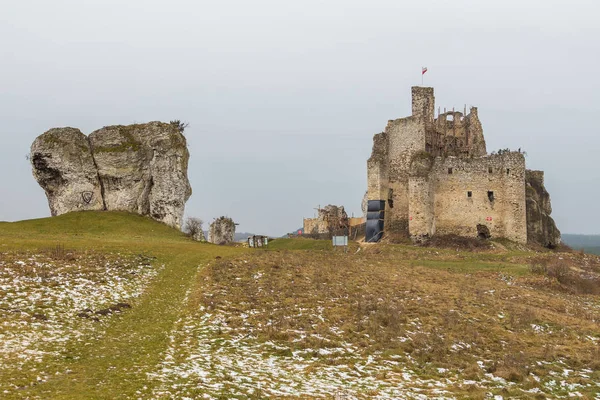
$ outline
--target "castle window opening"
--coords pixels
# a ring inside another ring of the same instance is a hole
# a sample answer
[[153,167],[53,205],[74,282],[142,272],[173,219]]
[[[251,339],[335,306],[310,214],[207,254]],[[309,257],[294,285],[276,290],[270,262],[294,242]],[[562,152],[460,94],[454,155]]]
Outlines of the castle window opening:
[[448,168],[448,174],[452,174],[453,173],[453,169],[452,168]]
[[472,191],[468,191],[467,193],[467,197],[470,198],[472,197]]
[[510,170],[508,167],[506,170],[506,174],[509,175],[510,174]]
[[489,201],[493,202],[494,200],[494,193],[493,191],[489,191],[487,192]]
[[388,192],[388,204],[389,208],[393,208],[393,190],[391,187]]
[[493,168],[492,167],[488,167],[488,173],[491,173],[489,174],[493,173]]

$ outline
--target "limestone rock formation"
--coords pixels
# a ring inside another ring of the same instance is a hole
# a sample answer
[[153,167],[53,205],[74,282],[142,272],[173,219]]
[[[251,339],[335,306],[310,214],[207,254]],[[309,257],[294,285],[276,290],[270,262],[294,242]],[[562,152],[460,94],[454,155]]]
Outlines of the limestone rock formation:
[[208,234],[208,241],[211,243],[222,245],[234,242],[235,232],[235,225],[234,221],[230,218],[223,216],[221,216],[211,223]]
[[124,126],[108,126],[94,132],[87,137],[74,127],[53,129],[36,138],[31,149],[31,159],[34,176],[47,195],[52,215],[59,215],[67,212],[81,210],[122,210],[146,215],[179,229],[181,225],[186,201],[191,196],[191,189],[187,176],[189,154],[185,139],[176,124],[157,122]]
[[526,170],[526,206],[527,226],[528,242],[538,243],[546,247],[553,248],[560,244],[561,240],[560,232],[551,216],[552,209],[551,207],[550,196],[544,186],[544,175],[543,171],[538,171]]
[[56,128],[48,131],[36,138],[31,147],[30,159],[33,169],[33,175],[40,185],[45,191],[48,199],[51,215],[56,216],[67,212],[81,210],[104,210],[104,206],[100,182],[88,138],[79,129],[69,128]]

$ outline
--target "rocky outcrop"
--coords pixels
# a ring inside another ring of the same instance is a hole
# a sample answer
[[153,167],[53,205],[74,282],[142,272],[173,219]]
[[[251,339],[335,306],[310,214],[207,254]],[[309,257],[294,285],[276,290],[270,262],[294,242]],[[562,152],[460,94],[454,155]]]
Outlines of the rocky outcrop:
[[544,188],[544,175],[543,171],[538,171],[526,170],[526,206],[527,228],[527,238],[529,243],[538,243],[545,247],[552,248],[556,247],[561,241],[560,233],[554,221],[550,215],[552,211],[549,192]]
[[157,122],[124,126],[108,126],[94,132],[87,137],[75,128],[55,128],[36,138],[31,149],[31,159],[34,176],[47,195],[52,215],[81,210],[122,210],[150,216],[173,227],[181,228],[185,204],[192,192],[187,176],[187,171],[189,155],[185,138],[176,124]]
[[69,128],[56,128],[48,131],[36,138],[31,147],[30,159],[33,169],[33,174],[35,178],[46,193],[51,213],[54,216],[72,211],[85,210],[104,210],[104,206],[101,187],[88,138],[79,129]]
[[232,219],[227,217],[222,216],[218,218],[210,225],[208,235],[208,241],[211,243],[222,245],[234,242],[235,232],[235,224]]

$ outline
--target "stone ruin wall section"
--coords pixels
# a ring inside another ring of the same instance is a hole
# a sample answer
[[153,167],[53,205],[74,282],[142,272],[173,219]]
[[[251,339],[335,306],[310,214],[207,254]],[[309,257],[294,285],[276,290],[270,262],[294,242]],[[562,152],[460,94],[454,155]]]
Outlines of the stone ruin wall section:
[[[529,241],[552,247],[560,243],[560,234],[550,215],[551,210],[549,196],[543,186],[543,173],[531,172],[526,180],[524,155],[519,152],[508,152],[495,155],[487,155],[485,138],[476,107],[471,107],[469,114],[453,111],[440,113],[435,120],[435,101],[433,88],[412,87],[412,116],[389,121],[384,132],[374,136],[373,151],[367,163],[367,199],[386,201],[384,231],[393,233],[410,235],[415,239],[441,234],[455,234],[468,237],[478,237],[478,224],[488,227],[491,237],[503,237],[525,244],[529,233]],[[493,202],[488,197],[488,192],[493,192]],[[449,168],[453,170],[452,174],[447,173]]]
[[419,152],[426,149],[426,129],[432,129],[434,117],[434,97],[433,88],[419,87],[412,87],[412,116],[393,120],[389,120],[384,132],[375,136],[372,155],[367,164],[368,200],[386,200],[384,224],[386,230],[401,233],[408,235],[409,215],[409,170],[412,157]]
[[433,127],[427,130],[426,145],[426,151],[436,156],[446,156],[450,155],[459,156],[472,156],[477,157],[487,155],[485,140],[483,134],[483,129],[478,117],[478,112],[476,107],[471,107],[469,114],[465,115],[461,112],[451,111],[441,114],[434,120]]
[[[434,204],[435,232],[439,234],[455,234],[468,237],[477,237],[477,224],[487,225],[492,237],[504,237],[519,243],[527,243],[525,175],[525,159],[522,153],[511,152],[506,154],[464,159],[453,157],[436,159],[429,178],[434,186]],[[488,196],[488,192],[493,192],[493,202]],[[421,234],[411,230],[411,234]],[[472,197],[467,197],[470,190]],[[448,173],[451,167],[453,173]],[[419,198],[414,193],[413,198]]]
[[385,217],[385,227],[395,231],[403,231],[408,235],[408,188],[409,168],[413,155],[425,148],[425,125],[422,119],[413,116],[389,121],[383,134],[375,135],[372,155],[367,164],[368,200],[386,200]]
[[435,186],[433,180],[428,175],[424,176],[416,175],[418,176],[411,176],[409,180],[409,228],[410,236],[414,238],[432,237],[436,232],[436,222],[434,206],[435,192]]
[[410,163],[414,154],[425,149],[425,125],[420,118],[411,117],[389,121],[386,131],[388,138],[388,163],[389,167],[388,184],[388,191],[382,199],[387,200],[384,225],[386,228],[408,232],[409,202],[408,204],[409,187],[408,183]]
[[388,176],[388,164],[387,137],[385,132],[374,135],[372,154],[367,163],[367,200],[372,199],[382,199],[387,196]]

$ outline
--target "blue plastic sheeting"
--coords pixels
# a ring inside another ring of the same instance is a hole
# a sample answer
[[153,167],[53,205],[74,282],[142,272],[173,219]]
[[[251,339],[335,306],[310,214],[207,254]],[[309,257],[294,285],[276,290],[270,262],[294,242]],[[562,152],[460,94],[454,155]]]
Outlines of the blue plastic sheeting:
[[385,212],[383,211],[376,211],[374,212],[368,212],[367,215],[367,220],[379,220],[379,219],[383,220]]
[[377,242],[380,240],[383,233],[383,220],[367,220],[366,225],[366,234],[365,238],[366,242]]
[[368,206],[367,211],[370,212],[377,211],[381,211],[385,210],[385,200],[368,200]]

